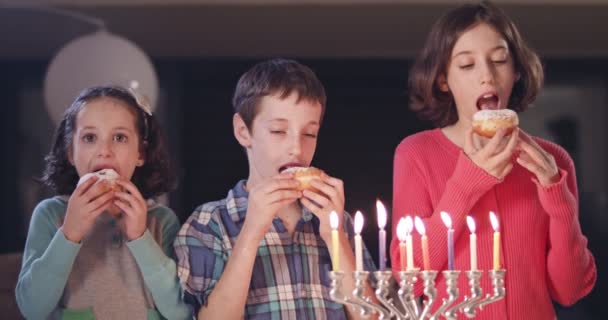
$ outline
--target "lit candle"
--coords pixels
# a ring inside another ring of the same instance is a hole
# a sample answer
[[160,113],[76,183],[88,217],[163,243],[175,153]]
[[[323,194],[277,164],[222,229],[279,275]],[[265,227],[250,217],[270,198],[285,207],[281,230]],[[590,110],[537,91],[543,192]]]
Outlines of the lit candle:
[[450,270],[454,270],[454,231],[452,228],[452,223],[450,215],[446,212],[443,211],[439,214],[441,214],[441,218],[448,229],[448,239],[447,243],[448,249],[448,269]]
[[354,221],[355,241],[355,247],[356,267],[356,271],[363,271],[362,246],[362,242],[361,233],[364,221],[362,213],[358,210],[355,215]]
[[495,270],[499,270],[500,268],[500,233],[498,220],[495,213],[491,211],[490,211],[489,215],[493,230],[494,228],[493,241],[493,269]]
[[400,242],[399,245],[400,253],[400,257],[401,271],[405,270],[406,262],[406,247],[405,243],[406,239],[406,232],[407,234],[405,223],[405,218],[401,218],[398,223],[396,233],[397,231],[397,236]]
[[471,232],[470,237],[470,252],[471,270],[476,272],[477,268],[477,263],[476,236],[475,231],[476,233],[476,227],[474,219],[470,216],[467,216],[467,224],[470,231]]
[[413,230],[413,220],[410,215],[405,218],[406,238],[406,247],[407,265],[407,269],[408,271],[413,269],[414,268],[413,257],[413,245],[412,236],[411,234]]
[[377,220],[379,229],[379,261],[380,271],[384,271],[386,268],[386,233],[385,228],[387,221],[387,213],[385,208],[383,204],[378,199],[376,203],[377,211]]
[[333,210],[330,214],[330,224],[332,236],[332,255],[333,255],[332,259],[333,271],[340,271],[339,250],[339,244],[338,231],[339,221],[338,214]]
[[424,225],[421,219],[417,216],[416,216],[414,220],[415,222],[415,227],[417,231],[421,236],[421,243],[423,258],[423,266],[424,270],[429,270],[430,268],[430,264],[428,246],[428,237],[427,237]]

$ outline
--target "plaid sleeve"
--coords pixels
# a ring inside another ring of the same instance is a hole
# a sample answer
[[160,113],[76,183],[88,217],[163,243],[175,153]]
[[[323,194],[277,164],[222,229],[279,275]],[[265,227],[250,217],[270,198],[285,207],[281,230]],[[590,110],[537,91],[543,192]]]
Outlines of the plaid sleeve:
[[223,234],[220,224],[218,209],[204,205],[196,209],[179,231],[174,242],[174,247],[178,262],[178,274],[184,293],[184,299],[188,304],[192,305],[197,313],[201,306],[206,304],[206,300],[218,281],[225,267],[227,260],[227,254],[223,244]]
[[[348,212],[344,212],[343,222],[343,226],[348,235],[350,244],[354,254],[355,247],[354,238],[354,233],[353,220]],[[364,241],[362,241],[363,261],[363,266],[364,270],[371,272],[378,271]]]

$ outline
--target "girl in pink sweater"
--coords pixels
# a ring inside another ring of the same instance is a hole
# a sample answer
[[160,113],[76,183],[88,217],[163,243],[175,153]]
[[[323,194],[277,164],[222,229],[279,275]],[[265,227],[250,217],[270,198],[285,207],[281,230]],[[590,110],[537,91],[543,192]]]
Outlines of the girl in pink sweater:
[[[566,306],[571,305],[589,293],[596,282],[596,267],[578,220],[578,193],[573,161],[565,150],[553,143],[531,136],[519,128],[509,135],[500,130],[492,139],[481,138],[471,130],[472,115],[480,109],[511,109],[517,112],[524,111],[539,93],[543,82],[543,71],[538,56],[527,47],[513,23],[499,8],[488,2],[474,5],[463,5],[447,13],[434,24],[423,49],[411,70],[409,87],[413,108],[424,118],[433,122],[439,128],[406,137],[396,149],[394,161],[393,231],[400,218],[409,215],[422,217],[429,239],[430,270],[448,270],[447,229],[440,217],[440,211],[450,213],[454,230],[455,270],[470,271],[469,234],[466,224],[466,216],[471,215],[477,223],[477,246],[478,268],[484,271],[481,283],[484,293],[492,293],[492,288],[487,271],[492,268],[492,229],[488,216],[489,210],[497,213],[501,230],[501,265],[506,271],[506,298],[478,310],[476,319],[555,319],[552,300]],[[390,246],[393,271],[401,270],[398,240],[394,236]],[[439,273],[437,277],[438,304],[446,297],[444,277]],[[464,271],[459,280],[460,299],[470,291]],[[414,246],[415,265],[422,268],[423,262],[420,246]],[[418,281],[415,294],[422,295],[422,283]],[[420,243],[417,234],[413,243]],[[459,319],[466,319],[460,312]]]

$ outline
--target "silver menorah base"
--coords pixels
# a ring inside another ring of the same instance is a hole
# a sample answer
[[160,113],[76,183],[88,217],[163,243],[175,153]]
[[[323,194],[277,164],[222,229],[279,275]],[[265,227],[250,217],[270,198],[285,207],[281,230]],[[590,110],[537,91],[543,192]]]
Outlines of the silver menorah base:
[[[391,298],[390,286],[392,277],[392,271],[375,271],[374,275],[377,281],[377,287],[375,291],[375,297],[378,302],[374,302],[371,297],[365,297],[365,286],[370,272],[358,271],[353,272],[355,287],[351,295],[345,295],[342,291],[342,280],[344,276],[344,272],[330,271],[331,285],[330,296],[335,301],[358,309],[362,317],[366,318],[377,312],[380,320],[392,319],[405,320],[437,320],[441,317],[448,320],[457,320],[457,313],[461,312],[469,318],[475,318],[477,309],[481,310],[484,306],[502,299],[506,295],[504,280],[506,270],[490,270],[488,273],[492,281],[493,293],[483,297],[483,291],[480,284],[480,279],[483,272],[478,270],[466,272],[470,289],[470,295],[465,295],[461,301],[456,303],[459,297],[458,280],[461,271],[443,271],[446,287],[447,298],[442,299],[440,306],[431,314],[431,309],[435,306],[437,293],[435,280],[438,272],[430,270],[420,271],[416,269],[399,272],[399,288],[397,292],[398,299]],[[419,278],[423,281],[425,299],[421,306],[414,294],[414,284]]]

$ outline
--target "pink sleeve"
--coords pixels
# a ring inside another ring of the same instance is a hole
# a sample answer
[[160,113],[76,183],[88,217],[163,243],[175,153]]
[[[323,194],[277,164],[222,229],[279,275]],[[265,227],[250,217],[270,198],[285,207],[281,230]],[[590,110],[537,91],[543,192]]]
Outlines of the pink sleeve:
[[559,303],[566,306],[572,305],[591,291],[596,281],[597,275],[593,256],[587,247],[587,239],[582,233],[578,218],[578,193],[573,162],[565,150],[559,148],[553,153],[560,172],[560,181],[544,188],[536,179],[532,179],[537,186],[540,202],[550,218],[549,233],[549,246],[547,256],[547,266],[549,289],[553,299]]
[[[439,212],[445,211],[451,214],[456,239],[464,233],[467,213],[483,194],[500,181],[476,166],[462,151],[458,156],[452,176],[448,178],[446,182],[438,182],[444,186],[437,186],[444,190],[436,204],[432,203],[431,191],[429,173],[435,166],[454,165],[449,159],[429,159],[422,157],[418,151],[404,142],[397,148],[394,159],[393,196],[393,204],[392,225],[393,235],[390,246],[392,272],[397,272],[401,270],[399,243],[395,230],[400,218],[409,215],[421,217],[428,233],[433,235],[429,244],[430,267],[434,270],[442,270],[447,268],[447,229],[442,221]],[[414,246],[414,255],[415,265],[421,267],[423,262],[420,246]],[[420,295],[422,291],[422,286],[416,286],[416,295]],[[415,243],[419,243],[420,236],[415,232]]]

